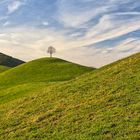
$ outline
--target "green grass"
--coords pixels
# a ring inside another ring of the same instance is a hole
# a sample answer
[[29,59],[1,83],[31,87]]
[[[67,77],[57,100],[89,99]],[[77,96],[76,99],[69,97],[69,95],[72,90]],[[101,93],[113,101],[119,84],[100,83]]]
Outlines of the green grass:
[[0,73],[1,73],[9,69],[9,67],[3,66],[0,65]]
[[[0,94],[3,98],[0,102],[0,139],[9,140],[62,140],[60,139],[67,140],[136,140],[140,139],[140,68],[140,53],[127,58],[119,61],[112,64],[96,70],[89,69],[73,77],[69,78],[61,78],[64,74],[60,75],[60,79],[56,78],[50,79],[50,83],[40,74],[41,80],[39,80],[39,74],[36,79],[29,77],[32,82],[33,83],[26,81],[26,77],[20,84],[21,79],[18,83],[13,82],[14,86],[10,86],[6,89],[1,89]],[[14,71],[19,71],[16,69],[22,69],[25,65],[17,67],[19,68],[10,70],[0,75],[0,80],[4,79],[4,75],[11,73]],[[55,59],[55,62],[49,59],[49,65],[57,66],[58,61],[62,63],[66,61]],[[28,63],[30,64],[38,62],[39,60]],[[59,75],[58,72],[55,76],[53,73],[54,77]],[[64,71],[68,69],[60,69]],[[21,74],[17,74],[17,78],[19,76]],[[19,96],[23,94],[25,96]],[[33,73],[32,77],[34,77]]]
[[[90,68],[71,63],[60,59],[52,58],[43,58],[41,59],[35,60],[30,62],[11,69],[7,71],[0,74],[0,104],[4,102],[7,102],[17,98],[18,97],[23,97],[23,95],[28,93],[28,91],[33,90],[35,87],[36,91],[37,89],[41,90],[40,89],[44,83],[46,87],[50,82],[53,82],[53,84],[56,82],[67,81],[77,77],[78,76],[83,74],[95,70],[92,68]],[[38,86],[40,85],[41,87]]]

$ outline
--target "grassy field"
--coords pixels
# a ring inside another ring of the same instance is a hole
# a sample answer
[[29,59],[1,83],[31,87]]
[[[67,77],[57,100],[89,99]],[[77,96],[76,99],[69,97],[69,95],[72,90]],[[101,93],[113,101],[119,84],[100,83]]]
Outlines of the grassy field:
[[140,65],[140,53],[119,61],[99,69],[93,69],[84,67],[58,59],[42,59],[30,62],[7,71],[0,74],[0,88],[1,86],[0,95],[0,139],[3,140],[73,140],[136,140],[140,139]]

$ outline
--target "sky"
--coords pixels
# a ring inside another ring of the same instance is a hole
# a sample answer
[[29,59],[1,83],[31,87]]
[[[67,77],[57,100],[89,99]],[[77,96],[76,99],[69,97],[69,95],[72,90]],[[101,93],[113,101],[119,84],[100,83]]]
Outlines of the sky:
[[47,49],[50,45],[56,48],[56,52],[54,56],[73,62],[88,66],[99,67],[106,65],[120,59],[128,56],[135,53],[140,52],[140,0],[0,0],[0,52],[5,53],[14,57],[27,61],[47,56],[50,56],[47,53]]

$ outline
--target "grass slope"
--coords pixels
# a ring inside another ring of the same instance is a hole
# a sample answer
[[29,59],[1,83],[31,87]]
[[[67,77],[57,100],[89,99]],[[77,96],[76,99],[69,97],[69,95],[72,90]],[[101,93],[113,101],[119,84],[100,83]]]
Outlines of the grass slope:
[[[90,68],[82,66],[65,61],[60,59],[54,58],[44,58],[36,60],[30,62],[11,69],[7,71],[0,74],[0,99],[0,103],[3,102],[5,102],[7,100],[15,99],[15,98],[20,96],[27,92],[31,88],[35,89],[35,90],[39,89],[39,85],[42,86],[47,85],[51,82],[66,81],[74,78],[78,76],[91,71],[95,69],[91,68]],[[22,93],[21,91],[22,89]]]
[[[38,82],[38,88],[34,90],[31,84],[31,88],[27,91],[31,94],[27,94],[25,98],[18,98],[15,100],[0,105],[0,139],[11,140],[25,140],[29,139],[34,140],[38,139],[45,140],[57,140],[61,139],[68,140],[111,140],[136,140],[140,139],[140,69],[140,53],[139,53],[126,59],[124,59],[102,68],[86,74],[71,80],[70,81],[58,82],[42,86],[42,82]],[[21,93],[23,92],[18,89],[22,89],[22,86],[27,86],[23,85],[17,89]],[[11,91],[9,95],[12,93]]]
[[9,67],[3,66],[0,65],[0,73],[1,73],[9,69]]
[[14,58],[10,56],[6,55],[2,53],[0,53],[0,65],[6,66],[9,67],[14,67],[24,63],[24,61]]

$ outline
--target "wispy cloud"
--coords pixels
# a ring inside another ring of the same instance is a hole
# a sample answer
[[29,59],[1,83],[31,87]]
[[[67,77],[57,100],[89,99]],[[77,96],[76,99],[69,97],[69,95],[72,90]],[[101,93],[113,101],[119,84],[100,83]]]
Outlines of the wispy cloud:
[[2,25],[5,27],[10,25],[11,23],[8,21],[7,21]]
[[0,16],[0,21],[6,20],[8,17],[9,16],[2,16],[1,18]]
[[[75,28],[81,25],[82,25],[98,15],[102,13],[105,13],[107,11],[108,7],[106,6],[105,1],[96,2],[95,1],[93,5],[93,1],[90,0],[86,1],[88,0],[84,1],[86,0],[80,1],[78,0],[78,2],[73,0],[69,1],[68,3],[67,0],[61,0],[59,1],[58,2],[58,9],[57,14],[59,15],[57,15],[59,22],[63,24],[65,26],[71,27],[75,27]],[[88,5],[90,4],[85,4],[88,2],[92,2],[91,6]],[[103,5],[105,4],[105,6],[100,6]],[[81,6],[76,6],[79,5]]]
[[23,4],[23,2],[18,0],[13,0],[15,1],[11,1],[13,2],[9,4],[8,7],[8,14],[10,14],[14,12],[20,8]]
[[123,58],[136,53],[139,52],[140,52],[140,39],[130,38],[121,42],[117,45],[112,47],[111,46],[102,48],[94,48],[81,47],[73,49],[66,51],[65,50],[58,53],[58,57],[61,57],[65,59],[70,60],[73,62],[77,62],[77,63],[89,66],[100,67],[106,65],[115,61]]

